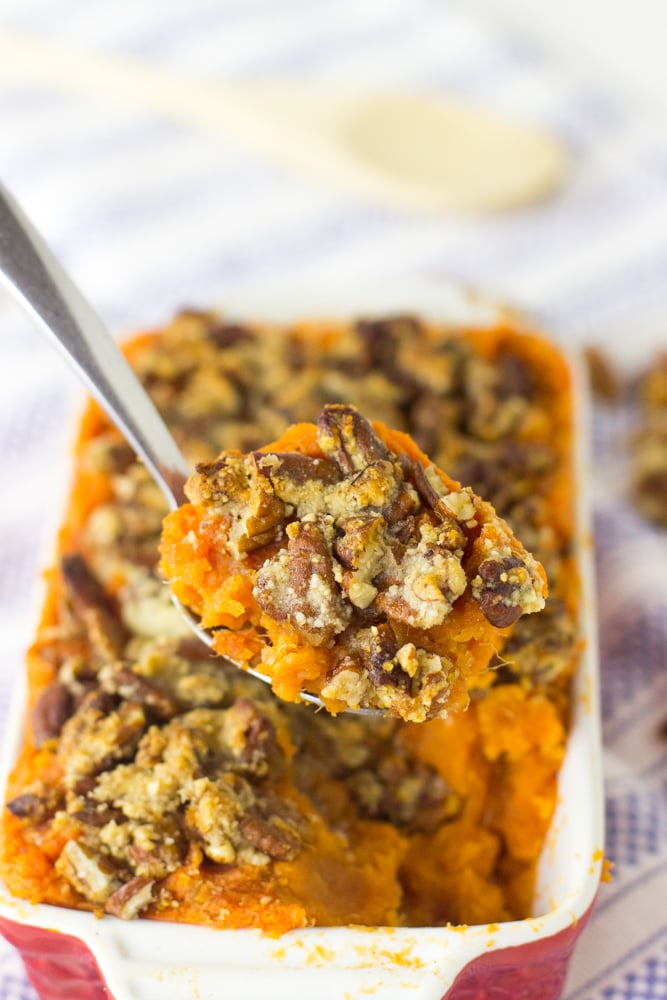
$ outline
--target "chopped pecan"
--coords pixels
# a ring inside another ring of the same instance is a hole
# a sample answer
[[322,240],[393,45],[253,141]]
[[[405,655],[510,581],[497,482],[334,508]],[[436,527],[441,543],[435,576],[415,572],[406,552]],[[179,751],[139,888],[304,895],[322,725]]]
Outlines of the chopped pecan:
[[55,864],[56,871],[63,877],[85,898],[91,902],[104,904],[121,884],[116,866],[106,857],[94,851],[76,840],[69,840],[65,846]]
[[401,687],[407,691],[411,685],[411,678],[402,668],[395,658],[399,648],[399,643],[390,625],[386,624],[380,624],[371,628],[371,636],[369,646],[369,674],[373,684]]
[[385,520],[394,522],[399,518],[412,512],[417,505],[413,501],[411,495],[405,490],[402,482],[397,476],[397,469],[390,461],[380,460],[369,464],[345,480],[338,488],[332,499],[331,508],[334,514],[351,513],[355,511],[373,508],[383,513]]
[[155,880],[137,876],[121,886],[112,893],[105,903],[105,912],[124,920],[135,919],[153,900],[153,889]]
[[386,522],[381,515],[343,518],[337,524],[342,533],[335,541],[334,549],[337,557],[347,571],[343,576],[342,585],[351,603],[359,608],[367,608],[377,596],[377,588],[373,583],[374,579],[382,570],[386,570],[388,561],[394,563],[388,543]]
[[497,558],[486,559],[480,565],[478,573],[483,583],[478,593],[480,605],[487,619],[494,625],[501,628],[514,624],[522,616],[522,607],[520,601],[520,592],[525,583],[527,574],[525,563],[519,558],[510,555]]
[[[111,806],[106,803],[98,803],[91,799],[78,797],[68,807],[68,812],[71,817],[83,825],[99,828],[111,822],[122,822],[124,818],[123,810]],[[90,791],[95,786],[91,784]]]
[[341,479],[340,469],[333,460],[326,458],[318,458],[298,453],[253,452],[253,456],[258,472],[270,479],[280,497],[292,503],[290,496],[285,496],[286,489],[294,486],[302,488],[312,481],[316,481],[326,485],[333,485]]
[[173,816],[166,816],[162,821],[147,823],[129,823],[131,842],[119,852],[124,855],[135,873],[143,878],[162,879],[172,872],[182,863],[186,850],[186,840],[180,824]]
[[462,798],[452,791],[436,770],[429,765],[394,752],[384,753],[373,769],[362,768],[349,775],[346,782],[363,815],[390,822],[397,826],[408,830],[428,832],[437,828],[442,822],[452,820],[460,813]]
[[454,515],[451,505],[460,494],[450,495],[447,499],[444,495],[445,487],[432,467],[428,470],[419,462],[415,461],[410,464],[408,473],[422,502],[433,514],[440,523],[438,531],[438,544],[452,550],[463,549],[466,544],[466,538],[462,526]]
[[240,820],[240,830],[243,837],[250,845],[273,859],[281,861],[293,860],[297,856],[303,845],[296,818],[283,802],[274,797],[271,802],[264,801],[261,806],[254,806],[247,810]]
[[345,603],[335,578],[333,561],[326,529],[322,521],[292,522],[287,528],[288,546],[274,557],[266,561],[257,574],[255,596],[263,610],[277,620],[287,621],[312,644],[318,646],[326,644],[334,635],[343,631],[350,620],[351,610]]
[[61,569],[67,595],[77,616],[85,626],[93,650],[100,663],[116,659],[121,653],[128,638],[128,634],[119,615],[114,603],[90,569],[84,558],[78,554],[63,556],[61,563]]
[[32,711],[33,740],[36,747],[40,747],[47,742],[58,737],[63,726],[74,710],[74,699],[67,687],[57,681],[51,683],[39,696]]
[[345,475],[364,469],[371,463],[387,459],[387,448],[375,433],[370,424],[354,407],[339,404],[325,406],[318,417],[318,443],[325,453],[332,456]]
[[270,760],[275,754],[277,747],[275,726],[271,720],[251,698],[242,697],[237,699],[222,715],[221,736],[229,750],[233,760],[243,771],[262,776],[267,774]]
[[27,791],[19,795],[7,802],[6,807],[16,818],[28,819],[35,823],[41,823],[53,816],[61,804],[62,794],[54,787],[48,787],[40,784],[39,789]]
[[529,411],[534,390],[532,373],[523,360],[513,354],[505,354],[493,361],[475,357],[470,359],[466,368],[467,428],[472,435],[486,441],[496,441],[517,431]]
[[359,656],[344,655],[328,673],[322,688],[322,695],[326,698],[339,701],[352,708],[357,708],[363,705],[371,689],[371,684],[368,672],[363,669]]
[[376,320],[361,319],[356,325],[356,329],[363,348],[362,362],[367,369],[376,368],[384,369],[393,368],[397,351],[399,336],[401,331],[396,328],[394,321],[390,318]]
[[[123,702],[111,711],[107,711],[105,699],[114,698],[106,692],[95,692],[86,697],[79,708],[63,727],[58,748],[58,756],[63,765],[65,786],[71,789],[78,789],[81,781],[111,768],[115,764],[132,756],[146,727],[146,717],[143,707],[136,702]],[[101,701],[105,708],[99,708]]]
[[248,476],[242,455],[228,454],[212,462],[200,462],[196,468],[197,475],[189,480],[187,488],[188,499],[193,503],[221,506],[233,502],[246,503],[249,497],[249,485]]
[[232,503],[234,507],[234,520],[231,528],[230,539],[238,554],[252,551],[280,537],[286,514],[285,504],[276,495],[268,476],[252,474],[256,471],[253,456],[227,455],[212,463],[202,463],[197,466],[197,475],[189,479],[186,491],[191,502],[214,505],[223,513]]
[[441,624],[451,611],[453,603],[466,590],[467,578],[459,557],[447,548],[439,544],[437,527],[425,524],[420,528],[421,536],[419,544],[408,551],[398,565],[395,574],[380,591],[376,601],[378,606],[395,620],[415,627],[428,629]]
[[214,781],[207,778],[201,778],[194,782],[189,790],[186,821],[191,830],[196,834],[207,856],[215,862],[226,864],[234,862],[243,839],[239,827],[239,821],[256,800],[250,785],[238,776],[227,774]]
[[146,678],[134,671],[129,663],[118,663],[109,665],[100,671],[99,680],[104,690],[118,695],[125,700],[138,702],[146,707],[154,717],[162,721],[172,718],[177,713],[177,706],[168,693]]

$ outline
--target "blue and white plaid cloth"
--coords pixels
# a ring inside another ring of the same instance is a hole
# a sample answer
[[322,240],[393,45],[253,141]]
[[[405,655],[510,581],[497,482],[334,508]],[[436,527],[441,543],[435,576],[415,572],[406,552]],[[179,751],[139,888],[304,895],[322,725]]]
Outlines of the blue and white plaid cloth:
[[[640,364],[667,336],[667,141],[632,107],[565,76],[522,42],[489,25],[461,0],[173,0],[143,0],[102,6],[81,0],[4,0],[0,8],[0,172],[114,332],[161,324],[181,306],[223,304],[226,296],[270,285],[306,286],[446,277],[479,287],[536,312],[557,335],[571,343],[600,342],[620,364]],[[467,97],[544,124],[563,139],[572,153],[573,171],[562,193],[542,205],[502,216],[466,219],[399,211],[347,195],[249,152],[223,130],[209,130],[150,108],[138,92],[131,101],[88,86],[84,69],[78,82],[59,80],[58,54],[72,60],[99,56],[208,84],[278,79],[338,86],[403,88]],[[574,957],[566,1000],[667,1000],[667,740],[659,733],[667,714],[667,535],[643,524],[627,505],[627,437],[634,416],[629,411],[600,409],[595,415],[594,470],[607,790],[607,852],[616,867]],[[0,633],[0,727],[5,721],[8,693],[35,624],[34,581],[57,524],[52,483],[62,483],[61,457],[82,397],[77,383],[54,352],[9,302],[0,298]],[[0,999],[35,1000],[16,955],[0,938]]]

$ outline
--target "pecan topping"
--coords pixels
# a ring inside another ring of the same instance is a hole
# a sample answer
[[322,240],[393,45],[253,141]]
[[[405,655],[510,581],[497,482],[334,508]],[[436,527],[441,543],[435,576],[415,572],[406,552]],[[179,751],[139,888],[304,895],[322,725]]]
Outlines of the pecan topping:
[[173,717],[177,711],[177,706],[171,697],[158,686],[136,672],[128,664],[118,663],[106,667],[101,670],[99,676],[100,683],[105,691],[115,694],[128,701],[134,701],[143,705],[152,715],[161,720],[167,720]]
[[498,627],[505,627],[511,625],[518,620],[522,613],[522,606],[520,602],[521,590],[526,585],[527,573],[525,564],[522,560],[510,555],[506,555],[499,558],[490,558],[481,563],[478,571],[482,582],[478,589],[480,605],[485,615],[490,622]]
[[139,876],[132,879],[113,892],[105,902],[105,912],[124,920],[135,919],[153,900],[153,892],[154,880]]
[[398,641],[391,627],[387,624],[381,624],[371,629],[371,637],[369,645],[369,675],[374,684],[379,685],[402,686],[408,690],[410,686],[410,677],[402,668],[395,658],[399,648]]
[[40,747],[45,743],[58,737],[63,726],[74,710],[74,699],[69,689],[59,682],[52,682],[38,697],[32,712],[33,739],[36,747]]
[[341,405],[330,405],[323,410],[318,418],[319,444],[325,452],[333,457],[345,475],[362,470],[375,461],[387,459],[387,448],[374,432],[369,422],[354,407]]
[[[321,422],[319,449],[307,455],[276,444],[272,452],[258,451],[288,424],[314,420],[326,402],[353,403],[369,418],[406,433],[441,467],[489,500],[546,567],[557,594],[540,615],[525,615],[513,627],[475,700],[490,696],[486,682],[536,687],[563,708],[577,647],[571,584],[560,583],[568,541],[553,515],[552,474],[561,475],[566,444],[565,417],[549,367],[503,332],[478,351],[471,337],[399,316],[312,328],[296,324],[285,331],[252,329],[208,313],[187,311],[164,333],[134,346],[133,363],[197,473],[191,498],[233,543],[224,561],[250,571],[244,592],[230,588],[232,599],[246,600],[260,568],[274,559],[274,586],[240,631],[252,633],[275,652],[292,628],[263,630],[258,616],[308,620],[296,646],[329,637],[311,657],[327,670],[320,693],[337,704],[385,708],[394,718],[320,712],[277,702],[262,684],[215,656],[186,630],[156,569],[164,502],[130,449],[111,428],[84,442],[80,458],[85,471],[107,480],[109,494],[68,537],[85,552],[65,558],[61,601],[33,647],[58,682],[38,708],[46,749],[35,757],[51,774],[66,773],[55,788],[15,778],[8,807],[20,836],[52,853],[72,831],[79,839],[64,851],[58,869],[86,907],[127,919],[168,912],[185,890],[193,901],[213,887],[222,902],[213,919],[227,921],[224,893],[266,894],[254,917],[273,910],[272,874],[260,871],[254,882],[248,865],[269,866],[323,846],[290,803],[325,822],[362,883],[373,864],[356,867],[355,842],[370,821],[397,826],[402,844],[415,832],[428,835],[458,815],[462,803],[426,760],[434,744],[397,718],[422,721],[463,706],[467,677],[447,639],[449,626],[483,619],[464,612],[470,597],[500,622],[517,607],[494,563],[520,556],[496,521],[489,540],[484,531],[492,515],[468,490],[452,490],[434,468],[382,444],[384,433],[345,405],[328,409]],[[653,432],[638,443],[637,488],[653,517],[667,521],[667,433],[658,413],[651,413]],[[406,861],[394,886],[404,899],[396,918],[407,925],[469,919],[442,899],[423,903]],[[503,892],[513,864],[510,841],[498,865],[488,858],[492,898]],[[310,563],[322,556],[324,600],[304,586]],[[454,828],[442,884],[449,884],[459,859]],[[457,561],[470,584],[459,599],[451,585]],[[667,400],[665,373],[652,396],[657,407]],[[294,898],[308,908],[314,894],[294,885]],[[54,881],[34,870],[34,885],[48,892]],[[409,844],[409,854],[419,854],[429,841],[421,837]],[[538,603],[518,586],[523,611]],[[243,635],[224,632],[231,653]],[[30,873],[19,864],[15,880],[27,885]],[[289,578],[290,528],[296,589]],[[433,633],[413,623],[436,621]]]
[[63,849],[55,865],[56,869],[83,897],[91,902],[104,904],[121,884],[116,866],[107,858],[75,840],[70,840]]
[[285,804],[276,799],[270,803],[265,803],[263,809],[256,806],[247,811],[240,821],[240,832],[247,842],[253,847],[272,858],[281,861],[293,860],[298,854],[302,845],[301,839],[295,819],[290,814]]
[[433,768],[418,761],[412,761],[401,755],[389,753],[382,757],[376,770],[364,768],[353,772],[346,781],[363,814],[371,818],[388,821],[399,827],[422,831],[433,830],[444,821],[450,821],[460,813],[462,802],[461,797],[452,791],[441,777]]
[[58,790],[41,785],[38,791],[26,791],[7,802],[6,807],[15,817],[22,819],[28,819],[35,823],[41,823],[52,817],[60,806],[62,796]]
[[230,537],[238,553],[248,552],[269,543],[279,537],[285,515],[285,505],[276,495],[267,476],[252,475],[241,455],[227,455],[212,463],[203,463],[197,466],[197,476],[190,479],[187,490],[188,496],[192,502],[212,505],[224,512],[234,505],[234,522]]
[[94,692],[85,698],[75,713],[65,724],[61,733],[58,749],[58,756],[64,767],[64,780],[66,787],[76,789],[81,781],[109,769],[119,762],[132,756],[146,726],[146,717],[143,707],[136,702],[121,702],[116,709],[108,710],[109,698],[113,704],[113,697],[104,692]]
[[294,522],[287,527],[288,546],[275,557],[267,561],[257,575],[255,594],[262,609],[279,621],[287,621],[314,645],[323,645],[347,626],[351,612],[346,606],[335,579],[333,562],[329,547],[326,526],[321,522]]
[[127,640],[128,634],[118,614],[114,603],[90,569],[83,557],[79,555],[69,555],[62,558],[61,567],[66,593],[75,613],[83,622],[94,653],[100,662],[107,662],[116,658],[120,655]]
[[238,698],[229,709],[225,711],[222,721],[221,736],[236,766],[245,772],[261,776],[268,772],[270,759],[276,755],[277,748],[275,727],[269,717],[261,711],[257,703],[249,698]]
[[207,335],[218,348],[227,348],[243,343],[251,342],[255,340],[255,335],[252,330],[238,324],[226,323],[213,323],[208,330]]

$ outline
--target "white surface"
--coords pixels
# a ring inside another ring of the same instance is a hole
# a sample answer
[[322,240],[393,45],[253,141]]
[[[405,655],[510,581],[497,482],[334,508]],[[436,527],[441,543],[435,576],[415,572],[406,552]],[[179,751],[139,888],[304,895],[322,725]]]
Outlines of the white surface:
[[554,59],[562,70],[598,85],[602,84],[622,99],[630,98],[661,121],[667,128],[667,60],[664,55],[667,36],[667,4],[662,0],[560,0],[556,3],[534,0],[469,0],[472,7],[491,16],[513,31],[516,36],[529,40]]

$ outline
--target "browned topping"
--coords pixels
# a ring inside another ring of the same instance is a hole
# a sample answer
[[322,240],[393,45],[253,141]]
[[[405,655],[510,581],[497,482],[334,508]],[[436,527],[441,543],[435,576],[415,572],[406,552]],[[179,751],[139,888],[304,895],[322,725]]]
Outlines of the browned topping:
[[75,840],[70,840],[63,849],[56,863],[56,870],[86,899],[93,903],[104,904],[121,885],[117,867],[107,858]]
[[373,463],[388,459],[387,448],[374,433],[367,420],[351,406],[331,405],[322,410],[318,418],[318,441],[323,451],[333,457],[343,474],[347,476],[365,469]]
[[58,752],[64,771],[64,784],[71,789],[77,788],[82,779],[99,774],[113,767],[120,761],[131,757],[146,725],[146,715],[142,706],[137,702],[122,702],[115,708],[112,696],[104,693],[93,692],[85,698],[75,713],[64,725],[60,737]]
[[413,830],[433,830],[443,822],[455,818],[461,810],[461,798],[451,791],[438,773],[426,765],[407,759],[401,754],[383,756],[377,768],[368,768],[356,770],[349,776],[347,784],[362,813],[371,818],[386,820],[401,828],[408,827]]
[[61,793],[56,789],[47,787],[40,783],[34,791],[27,791],[11,800],[7,803],[7,807],[14,816],[23,819],[28,819],[36,823],[41,823],[53,816],[61,802]]
[[104,691],[118,695],[127,701],[135,701],[142,705],[147,712],[163,722],[171,718],[177,713],[177,706],[172,698],[163,690],[145,677],[137,673],[129,664],[117,663],[103,668],[98,675],[100,684]]
[[297,814],[274,796],[246,811],[240,822],[240,833],[251,846],[269,857],[279,860],[291,860],[297,856],[302,846],[302,832],[303,824]]
[[63,726],[74,710],[74,699],[69,689],[59,682],[53,682],[41,693],[36,702],[32,714],[33,740],[36,747],[40,747],[45,743],[59,736]]
[[127,631],[119,618],[113,603],[98,580],[93,574],[84,559],[78,555],[70,555],[61,559],[61,569],[67,594],[75,614],[80,618],[84,625],[93,650],[100,662],[107,662],[119,656],[128,637]]
[[109,896],[105,904],[105,912],[125,920],[135,919],[153,900],[153,892],[154,880],[142,877],[136,877],[124,884]]
[[480,603],[485,614],[490,621],[499,627],[506,627],[517,621],[522,613],[521,605],[517,603],[516,595],[525,578],[525,568],[522,562],[514,556],[508,555],[503,557],[484,560],[478,569],[482,582],[480,589]]

